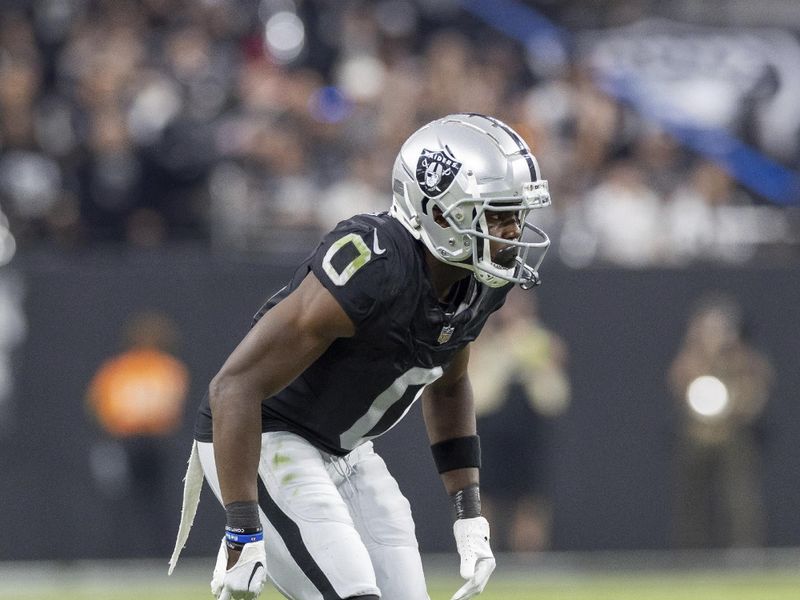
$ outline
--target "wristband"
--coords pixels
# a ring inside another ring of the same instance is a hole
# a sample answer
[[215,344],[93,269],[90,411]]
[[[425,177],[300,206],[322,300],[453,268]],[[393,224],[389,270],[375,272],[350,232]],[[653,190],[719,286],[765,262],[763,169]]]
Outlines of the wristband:
[[480,468],[481,464],[481,453],[479,436],[474,435],[444,440],[432,445],[431,449],[438,472],[442,473],[453,470],[463,468]]
[[456,519],[462,519],[473,518],[481,516],[481,506],[479,484],[473,484],[461,490],[450,496],[455,509]]
[[249,501],[247,502],[233,502],[225,505],[226,517],[226,526],[232,530],[250,530],[261,529],[261,524],[258,505],[257,501]]
[[257,501],[233,502],[225,506],[226,515],[225,540],[227,547],[233,550],[241,550],[245,544],[263,540],[263,530],[260,519]]
[[225,529],[225,536],[226,542],[242,545],[263,540],[263,531],[260,527],[255,531],[232,530],[231,528],[227,527]]

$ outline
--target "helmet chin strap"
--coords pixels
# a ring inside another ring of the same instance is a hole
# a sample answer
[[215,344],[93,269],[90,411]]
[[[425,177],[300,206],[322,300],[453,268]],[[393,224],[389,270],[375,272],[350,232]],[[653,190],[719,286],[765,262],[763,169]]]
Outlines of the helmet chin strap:
[[[512,279],[507,279],[486,269],[481,265],[490,264],[492,268],[502,268],[502,263],[496,263],[492,260],[491,251],[491,241],[484,238],[482,242],[483,252],[483,258],[479,259],[476,252],[473,262],[476,279],[490,287],[497,288],[512,283]],[[505,270],[513,271],[509,277],[514,277],[514,272],[519,268],[519,285],[524,291],[542,284],[536,269],[524,263],[524,258],[516,254],[513,265]],[[517,247],[508,247],[508,251],[518,252]],[[507,250],[503,249],[498,254]]]
[[493,288],[499,288],[509,284],[510,281],[498,277],[480,269],[477,266],[474,272],[474,277],[481,283]]
[[511,282],[488,271],[480,266],[483,264],[491,264],[491,241],[482,237],[482,258],[479,258],[476,245],[476,251],[473,260],[474,274],[476,279],[482,283],[490,287],[495,288],[503,287]]

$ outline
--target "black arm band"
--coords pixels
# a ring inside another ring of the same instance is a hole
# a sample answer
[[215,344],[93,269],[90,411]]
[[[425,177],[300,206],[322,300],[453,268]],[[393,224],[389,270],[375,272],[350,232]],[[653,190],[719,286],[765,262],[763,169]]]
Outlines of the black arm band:
[[255,500],[248,502],[234,502],[230,503],[225,506],[227,528],[233,531],[238,530],[249,532],[255,530],[261,531],[261,524],[258,504]]
[[463,468],[480,468],[481,464],[481,453],[479,436],[475,435],[450,439],[439,442],[432,445],[431,449],[436,466],[439,473],[450,471]]
[[450,496],[453,503],[456,519],[472,518],[481,516],[481,504],[479,486],[478,484],[472,484]]

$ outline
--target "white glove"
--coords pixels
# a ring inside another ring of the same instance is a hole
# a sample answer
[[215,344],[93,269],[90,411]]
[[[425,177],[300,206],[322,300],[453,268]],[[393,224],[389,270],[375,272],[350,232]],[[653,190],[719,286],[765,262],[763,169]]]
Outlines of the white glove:
[[228,558],[228,551],[224,537],[218,553],[211,583],[212,594],[219,600],[255,600],[261,592],[266,580],[266,558],[264,541],[253,542],[245,544],[237,561],[230,569],[226,569]]
[[489,524],[483,516],[464,519],[457,519],[454,524],[453,529],[459,555],[461,559],[460,568],[460,576],[468,581],[452,596],[451,600],[467,600],[481,593],[484,589],[496,565],[490,546]]

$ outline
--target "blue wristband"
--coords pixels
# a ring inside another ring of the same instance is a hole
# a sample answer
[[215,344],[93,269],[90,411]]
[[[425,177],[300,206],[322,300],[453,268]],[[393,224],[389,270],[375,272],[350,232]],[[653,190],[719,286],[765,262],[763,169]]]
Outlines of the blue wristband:
[[239,544],[245,544],[254,542],[263,541],[263,530],[256,533],[249,533],[245,534],[237,533],[232,531],[226,530],[225,537],[227,541]]

